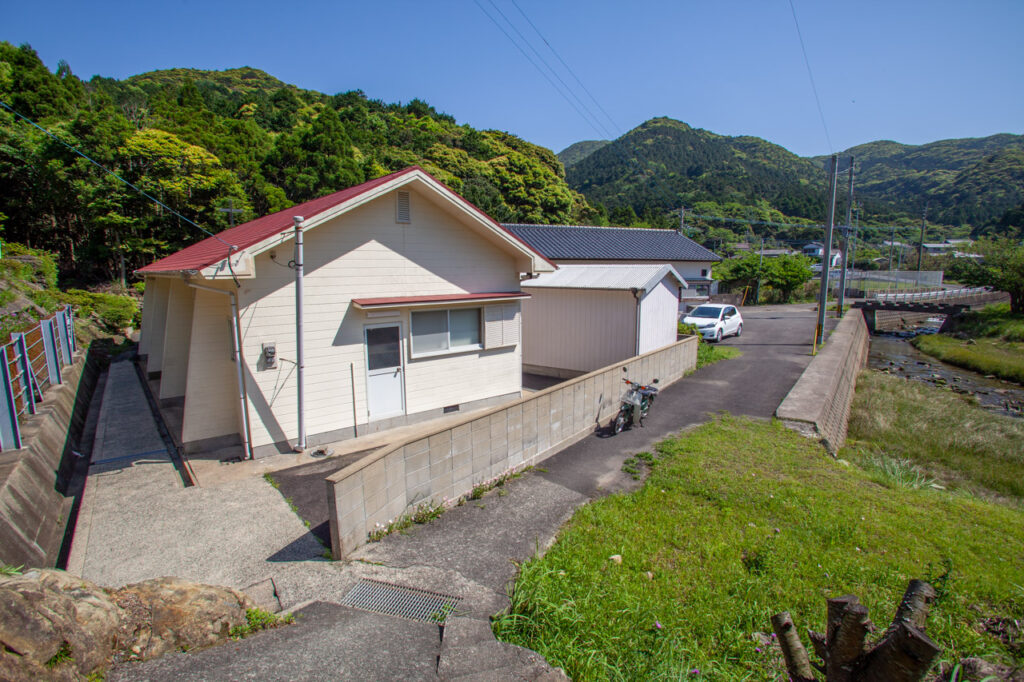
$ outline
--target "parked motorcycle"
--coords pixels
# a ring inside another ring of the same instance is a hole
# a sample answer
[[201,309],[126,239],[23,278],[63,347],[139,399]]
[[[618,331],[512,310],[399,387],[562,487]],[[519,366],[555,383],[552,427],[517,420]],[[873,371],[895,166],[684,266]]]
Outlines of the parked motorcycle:
[[634,422],[643,427],[643,420],[647,415],[658,393],[658,389],[653,385],[658,383],[658,379],[654,379],[651,385],[645,385],[632,381],[627,378],[622,379],[627,386],[626,392],[621,399],[620,408],[611,426],[614,435],[620,433],[626,428],[631,426]]

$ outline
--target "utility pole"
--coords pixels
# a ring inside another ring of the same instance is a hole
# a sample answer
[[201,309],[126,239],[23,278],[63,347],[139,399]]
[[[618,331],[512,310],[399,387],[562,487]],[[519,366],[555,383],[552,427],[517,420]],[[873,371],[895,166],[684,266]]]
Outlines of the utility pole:
[[821,278],[814,345],[815,353],[818,342],[823,338],[827,303],[828,281],[829,268],[826,261],[830,255],[835,214],[838,164],[838,156],[834,153],[831,158],[829,189],[830,197],[824,244]]
[[[919,274],[922,269],[923,253],[926,225],[926,218],[928,207],[927,202],[922,217],[920,235],[920,239],[918,253],[918,265],[917,270]],[[920,288],[920,274],[917,279],[917,284]]]
[[895,225],[891,229],[891,234],[889,251],[888,260],[888,269],[891,273],[892,269],[892,263],[893,253],[895,238]]
[[229,215],[230,227],[234,227],[234,215],[242,213],[244,211],[241,209],[235,209],[233,206],[233,199],[229,197],[228,201],[229,207],[227,208],[218,208],[217,211],[226,213]]
[[686,232],[685,231],[685,207],[681,207],[680,212],[680,223],[678,233],[685,236]]
[[762,235],[761,239],[760,254],[758,272],[758,277],[757,286],[755,292],[755,300],[754,298],[755,305],[759,305],[759,293],[761,284],[761,280],[764,250],[764,238]]
[[[848,261],[849,243],[849,234],[852,222],[852,216],[854,181],[854,158],[852,155],[849,160],[850,164],[849,175],[848,200],[845,225],[842,230],[842,255],[839,291],[837,299],[837,309],[838,317],[842,317],[844,312],[843,308],[845,299],[845,293]],[[829,260],[831,263],[831,254],[829,254]]]

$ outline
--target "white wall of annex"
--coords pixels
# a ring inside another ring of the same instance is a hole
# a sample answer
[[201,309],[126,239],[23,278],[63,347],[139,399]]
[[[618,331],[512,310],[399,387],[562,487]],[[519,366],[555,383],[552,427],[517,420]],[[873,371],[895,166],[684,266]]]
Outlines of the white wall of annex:
[[675,342],[677,338],[678,296],[679,285],[674,278],[666,276],[642,298],[641,305],[640,354],[658,349]]

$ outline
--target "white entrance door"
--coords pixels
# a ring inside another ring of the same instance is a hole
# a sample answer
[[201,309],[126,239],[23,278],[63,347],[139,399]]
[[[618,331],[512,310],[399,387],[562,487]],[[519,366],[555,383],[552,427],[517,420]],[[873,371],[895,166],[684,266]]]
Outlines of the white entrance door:
[[369,326],[365,328],[365,337],[367,364],[367,383],[369,418],[373,420],[404,414],[404,389],[401,335],[401,326],[397,324]]

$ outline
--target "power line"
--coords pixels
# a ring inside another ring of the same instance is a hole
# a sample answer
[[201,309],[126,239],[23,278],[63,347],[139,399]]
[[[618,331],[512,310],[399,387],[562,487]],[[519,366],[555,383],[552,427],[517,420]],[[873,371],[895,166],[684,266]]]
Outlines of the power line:
[[521,8],[515,0],[511,0],[512,3],[545,44],[571,75],[612,125],[614,131],[621,134],[621,128],[608,113],[571,68],[544,36]]
[[555,82],[551,78],[529,55],[523,48],[505,29],[484,7],[479,0],[474,0],[476,5],[521,53],[531,64],[566,101],[599,135],[607,135],[597,125],[586,116],[583,112]]
[[830,153],[834,153],[834,149],[830,137],[823,110],[816,86],[805,46],[797,17],[793,0],[789,0],[790,5],[800,44],[803,56],[808,73],[818,110],[824,130]]
[[193,226],[209,236],[229,247],[230,251],[236,251],[238,247],[225,241],[217,235],[196,223],[106,167],[83,152],[69,144],[47,129],[17,111],[4,101],[0,100],[0,106],[44,133],[74,153],[88,161],[103,171],[134,190],[141,195],[180,219]]

